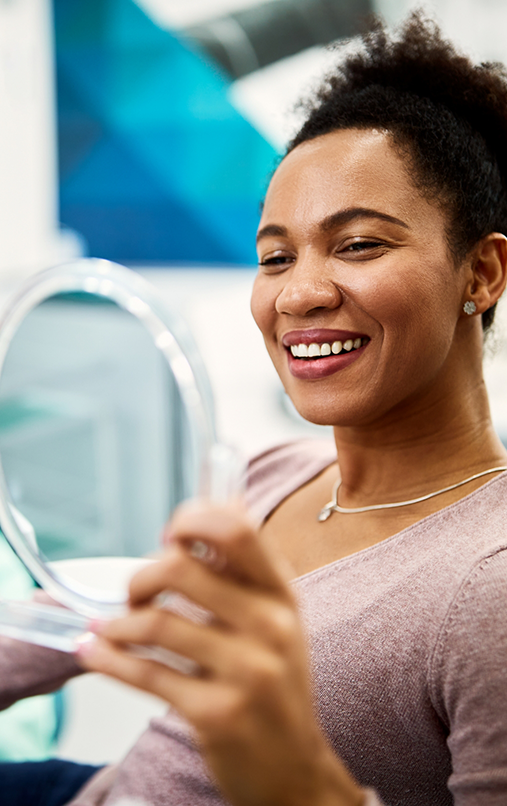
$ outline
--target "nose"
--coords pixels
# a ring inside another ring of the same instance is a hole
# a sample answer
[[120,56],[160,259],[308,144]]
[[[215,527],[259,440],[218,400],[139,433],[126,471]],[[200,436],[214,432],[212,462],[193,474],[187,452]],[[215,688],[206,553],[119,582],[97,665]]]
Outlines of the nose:
[[284,282],[283,287],[277,297],[275,304],[277,313],[295,316],[305,316],[323,309],[335,309],[343,303],[342,291],[336,283],[325,261],[314,256],[302,256],[300,254],[290,270],[283,274]]

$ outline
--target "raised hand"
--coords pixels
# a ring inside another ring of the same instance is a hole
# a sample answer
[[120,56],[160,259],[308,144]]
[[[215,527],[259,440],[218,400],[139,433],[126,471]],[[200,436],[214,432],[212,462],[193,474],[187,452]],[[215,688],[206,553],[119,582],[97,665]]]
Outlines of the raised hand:
[[[131,611],[126,617],[93,627],[99,637],[80,653],[81,662],[89,669],[100,671],[155,694],[172,704],[196,729],[202,751],[224,795],[237,806],[360,806],[364,795],[329,748],[315,719],[304,639],[293,595],[286,581],[284,570],[262,543],[244,511],[237,505],[219,507],[200,502],[180,507],[171,525],[169,546],[162,559],[143,569],[132,581],[130,591]],[[196,673],[186,675],[154,660],[137,657],[129,651],[128,644],[162,647],[191,660]],[[168,592],[179,593],[206,611],[208,618],[196,620],[157,606],[157,597]],[[194,556],[192,548],[198,540],[210,550],[204,560]]]

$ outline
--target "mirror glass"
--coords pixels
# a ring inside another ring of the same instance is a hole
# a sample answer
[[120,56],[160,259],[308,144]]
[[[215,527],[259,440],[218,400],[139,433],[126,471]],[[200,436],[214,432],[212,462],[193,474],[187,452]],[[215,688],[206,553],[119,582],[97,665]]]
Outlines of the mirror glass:
[[6,537],[37,580],[55,598],[83,615],[111,615],[125,599],[128,581],[138,567],[157,555],[163,526],[179,501],[196,493],[204,456],[214,441],[211,406],[207,382],[187,335],[175,337],[176,325],[161,311],[150,287],[132,272],[103,261],[82,261],[43,273],[29,284],[7,314],[0,332],[0,461],[3,474],[0,485],[0,520]]

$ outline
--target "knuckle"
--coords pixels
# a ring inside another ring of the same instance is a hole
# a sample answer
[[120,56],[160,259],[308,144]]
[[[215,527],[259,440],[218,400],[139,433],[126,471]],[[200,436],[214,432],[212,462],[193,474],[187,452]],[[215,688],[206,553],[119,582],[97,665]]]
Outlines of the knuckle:
[[145,615],[145,622],[143,631],[144,643],[157,643],[163,634],[166,626],[167,614],[163,610],[152,609]]
[[270,604],[269,607],[265,607],[256,614],[256,620],[255,629],[259,636],[268,641],[270,645],[281,651],[285,651],[290,648],[295,640],[297,634],[298,624],[296,616],[292,608],[283,605],[275,604],[277,605]]
[[175,548],[166,555],[162,561],[163,565],[164,574],[168,580],[175,582],[180,580],[185,577],[188,569],[188,558],[184,552],[175,547]]
[[299,628],[299,623],[293,610],[289,607],[281,606],[274,609],[273,618],[274,637],[279,645],[285,648],[289,646],[293,643]]
[[159,671],[154,663],[144,661],[137,666],[137,672],[134,684],[139,686],[139,687],[148,691],[156,691],[159,683]]
[[226,520],[224,531],[224,536],[228,543],[239,551],[244,550],[252,543],[253,533],[246,523],[231,515]]
[[246,701],[256,700],[277,688],[278,688],[285,675],[285,665],[282,659],[271,653],[259,650],[242,660],[240,671],[240,676],[243,681],[243,690]]
[[244,696],[239,689],[230,686],[218,692],[205,703],[200,704],[190,716],[198,730],[208,735],[230,735],[241,724],[246,705]]

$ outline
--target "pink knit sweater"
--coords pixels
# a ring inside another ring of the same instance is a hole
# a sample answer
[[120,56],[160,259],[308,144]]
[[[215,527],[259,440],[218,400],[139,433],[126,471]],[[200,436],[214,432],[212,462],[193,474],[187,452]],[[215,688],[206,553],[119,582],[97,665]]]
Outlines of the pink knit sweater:
[[[374,789],[388,806],[435,806],[454,803],[460,806],[498,806],[507,804],[507,473],[503,473],[461,500],[378,544],[294,580],[311,651],[317,711],[330,743],[359,782]],[[140,799],[151,806],[217,806],[224,802],[207,774],[187,725],[173,712],[153,722],[109,780],[92,782],[92,788],[73,801],[74,806],[111,806],[124,797]],[[262,520],[280,501],[327,466],[335,457],[332,444],[308,442],[280,447],[261,456],[252,464],[248,495],[250,506]],[[0,703],[7,704],[22,695],[46,689],[76,671],[68,657],[5,640],[0,645]],[[370,803],[380,803],[372,792]],[[37,662],[27,662],[35,652]]]

